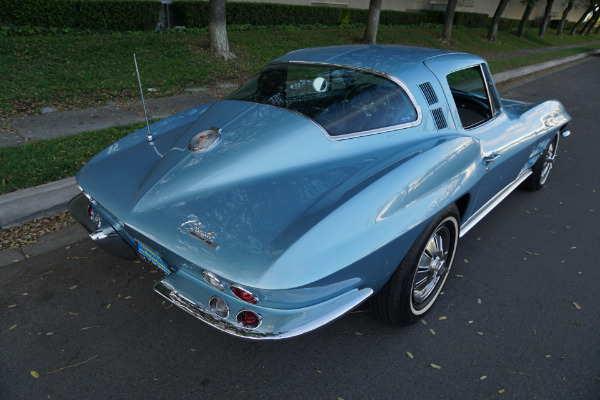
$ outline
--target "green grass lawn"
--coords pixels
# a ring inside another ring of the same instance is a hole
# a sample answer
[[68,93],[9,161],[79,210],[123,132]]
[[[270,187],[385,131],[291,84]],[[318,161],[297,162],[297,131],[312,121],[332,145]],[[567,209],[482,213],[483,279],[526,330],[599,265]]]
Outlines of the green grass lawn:
[[132,125],[109,128],[91,132],[84,132],[77,135],[32,142],[21,146],[9,147],[0,147],[0,163],[2,167],[0,179],[0,194],[38,185],[69,177],[74,176],[79,169],[96,154],[119,139],[143,127],[145,123],[138,123]]
[[[147,93],[147,98],[185,93],[185,88],[202,86],[211,89],[224,82],[239,84],[254,74],[268,61],[295,49],[316,46],[355,43],[362,33],[363,28],[309,29],[233,31],[229,33],[230,47],[238,57],[234,62],[224,62],[209,54],[207,33],[172,33],[96,34],[77,36],[36,36],[0,38],[0,118],[36,114],[41,107],[48,106],[63,110],[102,105],[109,101],[138,100],[139,93],[132,54],[136,53],[144,87],[157,88],[156,92]],[[549,46],[575,45],[600,39],[600,35],[556,37],[552,31],[548,31],[545,38],[538,38],[533,28],[523,40],[508,32],[499,32],[499,42],[491,43],[485,39],[486,29],[453,28],[453,43],[448,45],[439,41],[441,25],[380,27],[377,42],[452,49],[472,53],[491,58],[490,65],[493,73],[591,50],[600,46],[579,46],[568,50],[544,51],[531,56],[511,52],[529,49],[542,49]],[[22,146],[0,148],[0,194],[72,176],[95,154],[121,137],[140,128],[142,123],[130,126],[106,129],[73,136],[30,143]]]
[[[362,33],[362,28],[306,30],[264,30],[234,31],[229,33],[230,47],[239,58],[233,62],[222,62],[208,52],[208,33],[167,33],[145,32],[129,34],[107,34],[7,37],[0,38],[0,117],[37,114],[40,108],[47,106],[62,110],[102,105],[109,101],[124,101],[134,99],[139,95],[132,54],[136,52],[144,86],[158,89],[147,97],[167,96],[184,93],[185,88],[200,87],[214,88],[218,83],[226,82],[239,84],[255,73],[268,61],[294,49],[316,46],[355,43]],[[453,49],[477,54],[484,57],[499,53],[550,46],[582,43],[600,39],[600,35],[556,37],[550,30],[543,39],[536,37],[536,30],[531,30],[523,40],[508,32],[499,32],[499,43],[491,43],[485,39],[486,29],[453,28],[453,44],[447,45],[439,41],[441,25],[380,27],[378,42]],[[493,72],[499,72],[504,68],[513,68],[516,63],[493,65]],[[524,64],[532,61],[523,59]]]

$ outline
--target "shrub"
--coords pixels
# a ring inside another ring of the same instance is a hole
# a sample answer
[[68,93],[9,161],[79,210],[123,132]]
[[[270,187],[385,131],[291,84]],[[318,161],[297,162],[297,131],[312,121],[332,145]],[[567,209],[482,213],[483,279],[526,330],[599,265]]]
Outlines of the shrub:
[[125,0],[118,1],[104,0],[93,1],[79,0],[0,0],[0,22],[17,26],[25,26],[49,28],[64,28],[125,31],[132,30],[150,30],[155,28],[161,6],[160,2]]

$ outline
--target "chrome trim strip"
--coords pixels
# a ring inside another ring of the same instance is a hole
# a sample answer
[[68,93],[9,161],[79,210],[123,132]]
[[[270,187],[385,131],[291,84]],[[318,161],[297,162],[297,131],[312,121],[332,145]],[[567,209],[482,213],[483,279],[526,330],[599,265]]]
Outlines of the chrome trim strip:
[[498,205],[504,199],[522,183],[526,179],[532,174],[532,170],[530,169],[522,174],[515,180],[498,193],[476,212],[461,226],[460,233],[461,238],[482,219]]

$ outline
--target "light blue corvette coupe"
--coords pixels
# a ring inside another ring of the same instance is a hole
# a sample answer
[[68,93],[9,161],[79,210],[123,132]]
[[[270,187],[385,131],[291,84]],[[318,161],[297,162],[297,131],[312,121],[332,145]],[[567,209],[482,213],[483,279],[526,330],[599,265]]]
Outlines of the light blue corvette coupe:
[[433,306],[450,272],[459,239],[517,186],[536,191],[546,182],[554,161],[560,136],[566,137],[570,117],[558,100],[531,104],[499,98],[485,61],[475,55],[414,47],[354,45],[299,50],[272,61],[261,72],[224,100],[176,114],[126,137],[101,152],[80,171],[76,179],[83,192],[70,202],[70,211],[102,248],[126,258],[142,257],[166,273],[154,287],[156,292],[202,321],[230,334],[253,339],[275,339],[293,337],[324,325],[371,297],[374,310],[392,324],[399,325],[417,320]]

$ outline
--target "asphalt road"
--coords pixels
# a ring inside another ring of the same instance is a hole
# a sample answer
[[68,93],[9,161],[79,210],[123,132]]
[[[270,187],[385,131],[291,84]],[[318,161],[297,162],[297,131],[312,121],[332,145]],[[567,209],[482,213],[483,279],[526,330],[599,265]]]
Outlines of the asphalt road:
[[218,399],[257,398],[364,399],[369,398],[416,399],[600,399],[600,263],[596,252],[600,246],[600,148],[598,96],[600,89],[600,56],[587,61],[507,90],[502,96],[530,101],[559,98],[572,114],[571,137],[560,142],[558,159],[546,187],[535,193],[516,191],[461,240],[454,270],[437,305],[424,317],[426,322],[399,329],[382,324],[365,306],[318,331],[291,340],[276,342],[251,342],[225,335],[166,303],[151,290],[159,274],[148,264],[120,260],[102,252],[88,240],[0,269],[0,399],[64,399],[195,398]]

